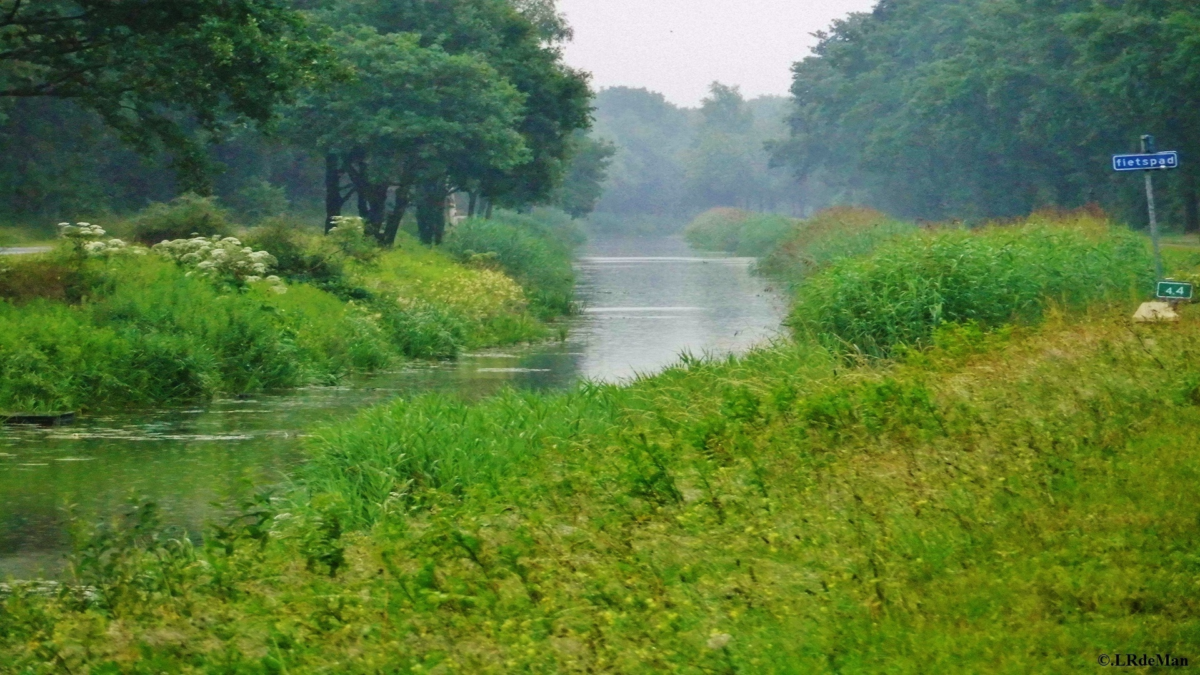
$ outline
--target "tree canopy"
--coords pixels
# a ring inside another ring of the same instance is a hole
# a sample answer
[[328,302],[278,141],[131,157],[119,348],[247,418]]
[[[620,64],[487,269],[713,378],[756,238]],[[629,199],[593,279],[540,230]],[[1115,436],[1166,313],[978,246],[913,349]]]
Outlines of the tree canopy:
[[[574,132],[591,126],[591,96],[586,76],[565,66],[556,44],[567,33],[551,3],[511,3],[504,0],[346,0],[316,14],[331,25],[361,25],[371,32],[340,31],[337,40],[352,43],[374,34],[390,40],[395,50],[397,36],[403,36],[404,49],[421,63],[406,78],[372,62],[389,57],[376,53],[350,64],[350,81],[330,83],[308,108],[327,106],[325,113],[311,112],[305,119],[324,119],[323,123],[300,123],[307,130],[321,130],[316,141],[321,151],[337,156],[327,159],[329,169],[327,210],[330,219],[340,211],[340,174],[348,176],[359,199],[361,211],[383,243],[390,244],[410,199],[415,196],[422,240],[439,242],[444,228],[443,205],[451,191],[468,191],[490,202],[519,206],[548,201],[567,172]],[[464,67],[475,63],[475,74],[438,72],[438,68]],[[406,94],[381,93],[377,90],[409,81]],[[391,189],[391,217],[385,227],[383,211]],[[348,125],[358,129],[351,139],[337,132]]]
[[[854,15],[832,25],[810,57],[795,65],[790,140],[775,147],[775,159],[788,164],[829,202],[861,201],[907,216],[932,219],[1015,216],[1049,205],[1071,207],[1095,201],[1137,220],[1140,207],[1139,185],[1111,174],[1109,156],[1134,149],[1140,134],[1150,133],[1189,156],[1200,157],[1200,125],[1195,102],[1200,66],[1200,5],[1176,0],[1116,3],[1081,0],[882,0],[873,12]],[[1196,227],[1196,165],[1169,179],[1169,207],[1186,213],[1191,228]]]
[[196,181],[204,160],[191,132],[196,127],[212,133],[244,119],[263,122],[319,69],[323,47],[312,39],[301,14],[280,0],[62,0],[0,0],[0,101],[44,97],[71,99],[96,113],[127,142],[145,152],[160,144],[176,154],[175,164]]

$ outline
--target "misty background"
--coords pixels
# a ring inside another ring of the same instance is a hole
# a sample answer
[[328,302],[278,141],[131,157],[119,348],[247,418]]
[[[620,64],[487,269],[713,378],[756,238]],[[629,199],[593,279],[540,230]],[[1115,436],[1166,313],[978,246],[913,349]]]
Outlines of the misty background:
[[[565,0],[556,6],[574,32],[559,48],[571,64],[592,74],[594,126],[577,134],[573,151],[547,173],[558,186],[510,207],[554,206],[587,220],[596,231],[671,232],[710,207],[726,206],[799,216],[833,205],[867,205],[907,219],[979,221],[1020,216],[1038,209],[1098,205],[1137,228],[1146,224],[1141,182],[1111,172],[1109,157],[1136,149],[1139,135],[1153,132],[1162,148],[1182,151],[1185,168],[1160,178],[1161,206],[1168,228],[1198,230],[1198,165],[1188,159],[1200,155],[1200,111],[1189,98],[1200,86],[1197,7],[1169,1],[1170,11],[1127,4],[1111,7],[1085,2],[1033,4],[1019,0],[882,0],[878,2],[654,2]],[[5,101],[0,130],[0,221],[29,226],[134,211],[184,193],[167,154],[135,153],[96,115],[66,98],[25,98]],[[265,127],[241,125],[209,148],[212,194],[247,222],[280,213],[318,214],[324,196],[322,157]]]

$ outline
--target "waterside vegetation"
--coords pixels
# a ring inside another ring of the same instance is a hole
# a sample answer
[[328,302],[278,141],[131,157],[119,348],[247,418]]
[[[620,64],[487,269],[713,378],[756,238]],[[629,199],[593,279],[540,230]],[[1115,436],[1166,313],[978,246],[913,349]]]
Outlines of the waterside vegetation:
[[[812,326],[791,341],[725,361],[686,358],[675,368],[624,387],[586,383],[558,395],[509,392],[473,405],[436,395],[397,401],[316,433],[308,462],[287,494],[249,496],[199,543],[157,526],[152,508],[134,503],[126,515],[82,535],[73,584],[50,594],[19,585],[0,606],[0,651],[17,672],[177,670],[251,672],[905,672],[1076,672],[1104,653],[1186,653],[1200,635],[1195,587],[1198,497],[1179,487],[1197,479],[1197,314],[1187,307],[1179,324],[1138,327],[1127,318],[1144,284],[1145,246],[1086,213],[976,231],[911,231],[796,276],[836,290],[851,276],[884,285],[902,270],[909,282],[886,299],[926,310],[876,357],[856,344],[858,327],[825,320],[826,308],[797,302],[792,320]],[[960,260],[965,291],[954,295],[942,284],[948,259]],[[992,276],[1018,291],[999,316]],[[941,313],[926,311],[937,294],[946,296]]]
[[[109,237],[101,227],[85,224],[64,227],[65,240],[49,254],[0,258],[0,410],[69,410],[131,404],[160,404],[339,380],[350,373],[375,371],[405,358],[452,358],[462,349],[541,339],[554,333],[546,323],[572,311],[571,245],[557,238],[555,226],[522,232],[520,239],[492,248],[493,240],[472,241],[480,258],[503,258],[511,268],[545,265],[559,274],[552,279],[526,273],[515,280],[503,267],[474,264],[453,252],[429,249],[402,233],[394,247],[384,250],[363,236],[361,220],[348,217],[327,237],[280,220],[239,234],[211,201],[189,197],[158,207],[115,227],[134,242],[201,230],[208,235],[169,239],[148,248]],[[462,226],[464,233],[488,226],[470,222]]]

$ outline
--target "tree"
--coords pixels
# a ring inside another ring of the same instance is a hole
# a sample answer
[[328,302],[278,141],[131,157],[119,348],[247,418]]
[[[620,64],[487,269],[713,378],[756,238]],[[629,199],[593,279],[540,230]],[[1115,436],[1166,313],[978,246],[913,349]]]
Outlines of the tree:
[[[874,11],[836,22],[809,58],[795,65],[790,140],[775,146],[776,160],[789,164],[801,178],[827,185],[826,201],[849,200],[868,203],[899,214],[926,219],[1009,217],[1045,206],[1075,207],[1094,200],[1138,222],[1145,216],[1138,183],[1112,175],[1108,158],[1115,152],[1135,149],[1139,134],[1152,133],[1185,152],[1200,152],[1200,114],[1195,100],[1200,70],[1200,6],[1181,0],[1118,3],[1081,0],[883,0]],[[1200,226],[1196,195],[1197,172],[1186,171],[1163,182],[1178,191],[1162,204],[1167,211],[1183,211],[1191,227]]]
[[612,142],[617,149],[610,167],[605,191],[597,207],[598,211],[622,216],[645,215],[668,217],[675,215],[683,208],[684,167],[683,156],[693,141],[696,126],[695,113],[673,105],[661,94],[642,89],[616,87],[600,91],[595,99],[596,113],[595,136]]
[[281,0],[23,0],[0,0],[0,100],[49,97],[71,99],[96,113],[134,147],[145,153],[162,146],[174,153],[174,165],[194,187],[204,188],[205,156],[192,131],[198,129],[213,135],[244,119],[263,122],[319,67],[322,50],[309,36],[302,16]]
[[[407,33],[419,36],[421,47],[439,46],[449,54],[470,55],[483,60],[525,97],[521,115],[515,126],[529,152],[523,161],[506,167],[495,163],[462,163],[443,181],[430,179],[434,183],[469,192],[490,202],[512,206],[524,206],[549,200],[565,173],[571,138],[574,131],[591,127],[591,96],[587,75],[567,67],[556,44],[568,34],[560,18],[548,21],[554,3],[543,0],[515,3],[505,0],[346,0],[331,12],[331,21],[360,23],[374,27],[382,34]],[[441,218],[442,209],[428,212],[430,218]]]
[[[419,188],[419,205],[427,205],[437,192],[444,206],[451,180],[494,167],[499,171],[527,159],[527,152],[522,137],[515,129],[522,110],[523,96],[488,64],[472,54],[449,54],[438,46],[422,47],[420,36],[413,34],[381,34],[369,27],[361,26],[335,34],[338,63],[350,73],[348,79],[307,95],[290,115],[289,127],[294,135],[327,153],[330,175],[329,227],[349,195],[340,179],[345,174],[360,202],[370,233],[386,245],[392,244],[415,191]],[[443,232],[437,223],[424,223],[420,237],[427,243],[439,243]],[[392,195],[392,207],[388,209],[389,191]]]
[[566,176],[556,193],[554,203],[571,216],[577,218],[582,218],[593,212],[603,193],[609,167],[617,147],[609,141],[595,139],[581,131],[577,131],[572,141],[574,147]]
[[1132,136],[1140,129],[1160,136],[1160,146],[1182,150],[1192,161],[1183,162],[1178,188],[1187,233],[1200,231],[1200,166],[1194,159],[1200,157],[1200,59],[1200,8],[1192,2],[1170,0],[1156,3],[1093,4],[1085,11],[1071,15],[1065,23],[1066,32],[1079,43],[1080,87],[1104,107],[1106,117],[1113,119]]

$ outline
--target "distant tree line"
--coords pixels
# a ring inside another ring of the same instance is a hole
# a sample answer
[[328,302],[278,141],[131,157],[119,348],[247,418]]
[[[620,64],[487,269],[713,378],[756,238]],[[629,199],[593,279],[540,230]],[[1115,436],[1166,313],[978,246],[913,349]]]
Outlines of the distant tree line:
[[1044,206],[1073,207],[1094,201],[1136,223],[1146,219],[1139,179],[1112,173],[1110,155],[1135,150],[1141,133],[1157,135],[1160,149],[1177,149],[1183,154],[1183,170],[1162,177],[1165,206],[1191,232],[1200,228],[1197,206],[1200,155],[1200,5],[1192,0],[881,0],[873,12],[853,15],[824,32],[813,55],[796,65],[789,139],[772,147],[776,162],[792,167],[810,194],[827,203],[866,203],[903,216],[932,219],[1016,216]]
[[470,211],[558,202],[576,215],[591,211],[607,161],[585,136],[591,124],[591,96],[586,75],[564,65],[560,47],[571,31],[549,0],[0,0],[0,153],[0,208],[7,220],[128,210],[187,191],[216,195],[245,212],[268,212],[291,204],[325,211],[327,224],[349,206],[364,217],[370,233],[390,245],[404,216],[413,210],[423,241],[441,241],[447,196],[458,191],[469,195]]
[[664,227],[681,225],[696,214],[711,207],[728,206],[765,211],[798,212],[804,198],[789,170],[772,167],[766,143],[786,135],[787,98],[767,97],[746,100],[737,88],[715,82],[698,110],[675,106],[660,94],[641,89],[619,87],[602,90],[596,97],[596,126],[592,134],[597,143],[611,144],[614,156],[597,210],[599,215],[624,218],[652,216],[661,219]]

